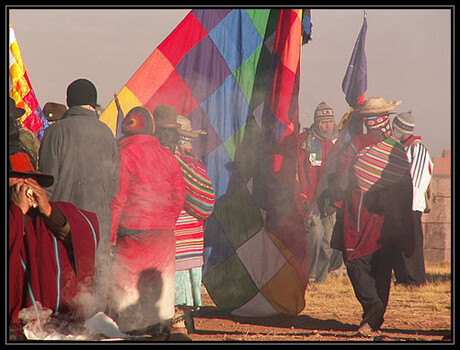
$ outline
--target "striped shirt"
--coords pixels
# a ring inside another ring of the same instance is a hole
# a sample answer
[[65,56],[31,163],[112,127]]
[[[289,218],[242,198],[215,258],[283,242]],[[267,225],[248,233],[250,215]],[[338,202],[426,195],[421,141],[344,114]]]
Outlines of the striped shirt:
[[403,142],[404,147],[405,147],[408,160],[410,164],[410,169],[413,187],[413,200],[412,211],[424,211],[426,207],[426,200],[425,195],[430,183],[433,171],[433,163],[426,147],[421,142],[421,138],[416,136],[411,136]]

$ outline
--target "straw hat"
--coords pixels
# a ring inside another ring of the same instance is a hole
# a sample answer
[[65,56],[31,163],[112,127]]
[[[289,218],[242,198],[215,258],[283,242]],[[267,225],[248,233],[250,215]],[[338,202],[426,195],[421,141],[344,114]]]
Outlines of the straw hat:
[[180,134],[180,139],[179,143],[182,147],[190,149],[192,148],[191,139],[197,137],[201,135],[205,135],[207,133],[203,130],[193,130],[191,125],[191,121],[187,118],[181,115],[177,115],[177,122],[182,126],[178,130],[179,136]]
[[201,135],[205,135],[207,131],[201,130],[193,130],[191,125],[191,121],[187,118],[181,115],[177,115],[177,122],[181,125],[180,129],[178,129],[179,134],[186,137],[195,138]]
[[355,111],[356,114],[362,117],[374,116],[378,116],[392,114],[396,112],[390,112],[403,102],[401,100],[395,101],[386,102],[383,97],[371,97],[365,101],[363,105],[356,108]]

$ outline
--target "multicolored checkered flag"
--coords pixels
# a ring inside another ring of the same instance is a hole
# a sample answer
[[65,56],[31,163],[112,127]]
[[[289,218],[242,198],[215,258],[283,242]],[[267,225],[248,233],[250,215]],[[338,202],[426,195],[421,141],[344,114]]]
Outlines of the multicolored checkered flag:
[[[153,111],[157,105],[166,104],[174,106],[179,114],[189,118],[194,129],[205,130],[207,135],[193,140],[193,149],[203,160],[215,191],[215,206],[213,214],[208,218],[205,231],[205,264],[203,268],[203,282],[216,305],[237,315],[260,316],[282,313],[295,315],[303,309],[305,288],[308,280],[304,225],[298,202],[296,174],[296,147],[299,128],[298,102],[301,45],[310,39],[310,10],[292,9],[198,9],[190,12],[146,60],[117,95],[123,110],[127,111],[136,106],[144,106]],[[117,110],[115,102],[111,102],[100,118],[116,133]]]
[[15,100],[17,106],[24,109],[25,113],[20,119],[23,125],[34,133],[40,140],[43,137],[44,131],[49,125],[47,120],[38,102],[30,81],[24,64],[21,55],[12,25],[9,25],[9,96]]

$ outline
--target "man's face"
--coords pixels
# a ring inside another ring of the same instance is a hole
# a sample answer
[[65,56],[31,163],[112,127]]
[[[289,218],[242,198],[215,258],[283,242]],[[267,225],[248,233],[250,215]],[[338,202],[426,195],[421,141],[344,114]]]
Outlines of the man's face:
[[323,120],[325,121],[320,121],[318,125],[321,132],[325,134],[330,134],[333,130],[335,125],[335,121],[331,120]]

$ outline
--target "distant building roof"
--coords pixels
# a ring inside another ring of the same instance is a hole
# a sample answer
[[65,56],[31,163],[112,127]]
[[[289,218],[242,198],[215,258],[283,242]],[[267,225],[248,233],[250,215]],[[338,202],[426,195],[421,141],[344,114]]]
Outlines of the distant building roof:
[[434,158],[432,159],[434,164],[434,175],[451,175],[451,151],[450,149],[448,150],[443,150],[442,157],[438,158]]

